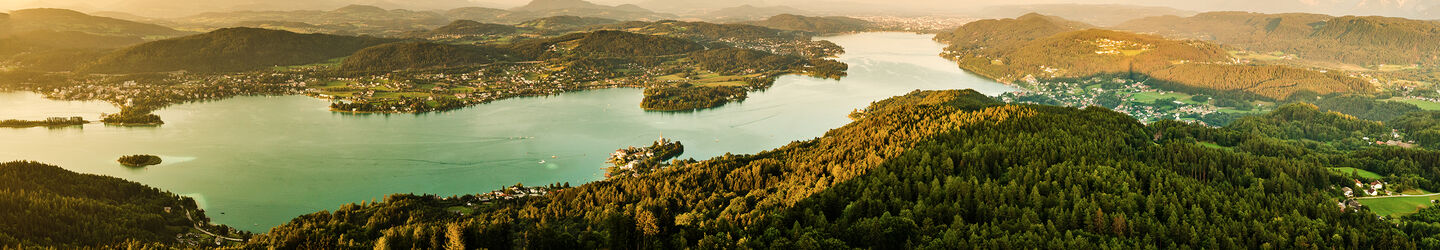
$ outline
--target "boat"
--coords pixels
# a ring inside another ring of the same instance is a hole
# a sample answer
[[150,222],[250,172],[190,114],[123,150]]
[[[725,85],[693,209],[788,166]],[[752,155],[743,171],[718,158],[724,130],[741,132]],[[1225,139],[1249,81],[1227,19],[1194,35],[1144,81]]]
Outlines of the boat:
[[544,160],[542,160],[537,163],[541,164],[545,164],[547,162]]

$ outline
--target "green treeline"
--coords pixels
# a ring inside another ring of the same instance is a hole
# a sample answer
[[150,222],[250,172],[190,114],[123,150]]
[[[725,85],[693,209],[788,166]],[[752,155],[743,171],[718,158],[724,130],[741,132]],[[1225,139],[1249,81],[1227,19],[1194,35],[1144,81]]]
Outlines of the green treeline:
[[727,86],[700,87],[683,84],[674,86],[661,86],[646,88],[644,92],[644,97],[640,105],[644,110],[665,111],[678,111],[717,107],[732,101],[743,100],[747,98],[748,89],[744,87]]
[[873,24],[867,21],[853,18],[836,16],[830,17],[812,17],[789,14],[781,14],[760,21],[746,22],[745,24],[755,25],[784,30],[802,31],[819,34],[830,34],[847,33],[865,31],[871,29]]
[[284,31],[249,28],[226,28],[203,34],[146,43],[113,52],[88,65],[82,67],[82,71],[98,73],[123,73],[184,71],[201,72],[231,72],[252,70],[277,66],[309,64],[346,56],[367,47],[391,42],[387,39],[316,34],[300,34]]
[[[1392,185],[1439,190],[1437,151],[1391,147],[1342,148],[1346,139],[1383,132],[1379,125],[1300,103],[1220,129],[1169,121],[1146,126],[1123,114],[1100,108],[1083,109],[1002,104],[973,91],[920,91],[878,102],[852,116],[858,120],[820,137],[752,155],[727,155],[700,162],[676,161],[670,167],[635,177],[620,177],[553,192],[543,197],[493,202],[468,215],[443,214],[439,197],[392,195],[384,203],[346,205],[337,210],[303,216],[251,241],[251,248],[438,248],[446,245],[496,249],[529,248],[867,248],[890,249],[929,248],[1413,248],[1427,245],[1411,239],[1417,232],[1402,230],[1364,210],[1340,210],[1338,185],[1350,185],[1352,178],[1330,171],[1328,167],[1355,167],[1383,174]],[[1221,148],[1202,146],[1201,142],[1218,144]]]
[[692,41],[676,38],[638,34],[620,31],[596,31],[585,33],[576,33],[553,38],[528,40],[517,43],[511,47],[524,57],[539,59],[564,57],[568,56],[579,57],[649,57],[681,54],[704,49],[704,47]]
[[[53,166],[31,162],[0,163],[0,248],[20,246],[69,248],[98,247],[152,246],[156,244],[177,246],[177,236],[190,232],[196,223],[205,224],[208,220],[192,199],[117,178],[75,173]],[[228,232],[228,228],[211,226],[211,230]],[[193,223],[187,216],[188,212],[194,217]]]
[[509,50],[482,46],[453,45],[421,42],[403,42],[380,45],[363,49],[348,57],[343,62],[341,68],[347,71],[389,71],[413,69],[443,68],[493,63],[499,61],[513,61]]

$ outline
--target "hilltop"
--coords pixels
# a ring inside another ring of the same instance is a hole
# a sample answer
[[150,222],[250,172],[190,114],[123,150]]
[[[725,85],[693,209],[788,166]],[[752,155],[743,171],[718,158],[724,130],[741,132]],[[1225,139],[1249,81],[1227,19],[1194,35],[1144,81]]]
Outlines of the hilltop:
[[710,11],[703,14],[702,17],[709,20],[730,21],[751,21],[760,20],[779,15],[786,14],[803,15],[809,12],[788,6],[766,6],[762,7],[750,5],[737,6]]
[[1360,17],[1354,16],[1336,17],[1314,14],[1269,14],[1238,12],[1209,12],[1190,17],[1164,16],[1138,19],[1119,25],[1118,29],[1157,33],[1174,37],[1208,40],[1255,51],[1295,54],[1306,59],[1338,62],[1363,66],[1382,64],[1419,64],[1434,65],[1440,58],[1440,23],[1436,22],[1387,17]]
[[870,29],[872,24],[870,22],[858,19],[846,17],[811,17],[789,14],[780,14],[761,21],[744,22],[743,24],[747,24],[767,27],[784,30],[789,30],[802,31],[820,34],[830,34],[847,33],[863,31]]
[[127,73],[176,71],[181,70],[199,72],[229,72],[250,70],[269,67],[307,64],[347,56],[361,49],[391,41],[386,39],[316,34],[298,34],[293,32],[250,28],[227,28],[203,34],[146,43],[115,51],[84,67],[84,71],[100,73]]

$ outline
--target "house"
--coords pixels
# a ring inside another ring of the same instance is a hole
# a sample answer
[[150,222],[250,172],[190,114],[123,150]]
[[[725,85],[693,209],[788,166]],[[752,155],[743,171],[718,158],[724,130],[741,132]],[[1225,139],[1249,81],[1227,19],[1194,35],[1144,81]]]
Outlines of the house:
[[1343,187],[1341,189],[1346,197],[1353,197],[1354,193],[1352,188],[1348,187]]
[[1372,189],[1379,190],[1383,190],[1384,188],[1384,183],[1379,181],[1374,181],[1369,184],[1370,185]]

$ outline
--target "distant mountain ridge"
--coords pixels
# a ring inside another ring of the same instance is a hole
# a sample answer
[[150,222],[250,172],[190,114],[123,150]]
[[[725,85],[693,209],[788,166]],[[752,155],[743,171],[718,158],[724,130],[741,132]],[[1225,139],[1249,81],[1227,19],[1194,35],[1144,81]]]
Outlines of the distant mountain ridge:
[[1035,13],[1059,17],[1098,26],[1111,26],[1120,24],[1127,21],[1142,17],[1171,15],[1178,16],[1189,16],[1195,14],[1195,12],[1166,7],[1128,5],[1117,4],[1038,4],[1034,5],[1012,5],[987,7],[980,11],[980,15],[991,17],[1011,17],[1023,15],[1029,13]]
[[97,35],[112,36],[161,37],[167,37],[188,34],[168,27],[113,18],[93,16],[76,11],[63,9],[27,9],[14,11],[8,14],[6,18],[0,20],[13,33],[32,31],[43,31],[64,32],[71,31],[88,33]]

